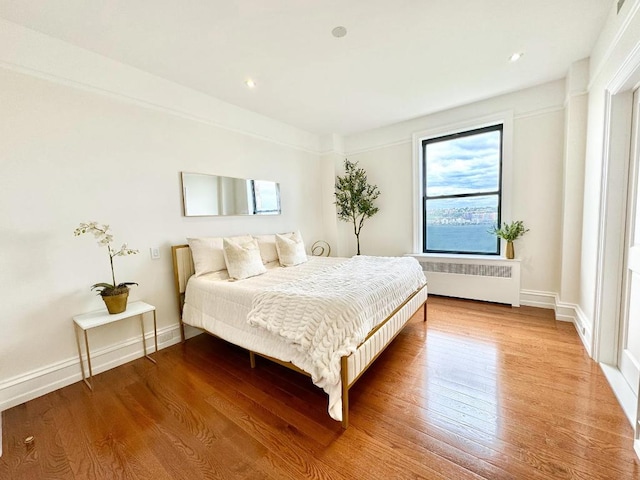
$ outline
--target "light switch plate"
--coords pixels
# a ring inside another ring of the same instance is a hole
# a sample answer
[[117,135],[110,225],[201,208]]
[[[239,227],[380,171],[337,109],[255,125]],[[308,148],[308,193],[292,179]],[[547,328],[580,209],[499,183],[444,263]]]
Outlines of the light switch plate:
[[159,247],[151,247],[150,250],[150,254],[152,259],[159,259],[160,257],[160,251]]

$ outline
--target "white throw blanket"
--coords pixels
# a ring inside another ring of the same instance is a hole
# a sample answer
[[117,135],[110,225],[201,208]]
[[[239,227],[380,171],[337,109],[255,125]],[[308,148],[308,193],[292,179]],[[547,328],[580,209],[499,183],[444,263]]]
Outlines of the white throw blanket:
[[329,413],[335,420],[341,420],[341,391],[340,358],[354,352],[370,331],[385,319],[409,296],[425,284],[426,280],[420,265],[413,257],[375,257],[357,256],[345,262],[303,279],[269,288],[254,297],[248,320],[251,325],[263,327],[273,334],[280,336],[306,355],[313,366],[310,372],[313,382],[329,394]]

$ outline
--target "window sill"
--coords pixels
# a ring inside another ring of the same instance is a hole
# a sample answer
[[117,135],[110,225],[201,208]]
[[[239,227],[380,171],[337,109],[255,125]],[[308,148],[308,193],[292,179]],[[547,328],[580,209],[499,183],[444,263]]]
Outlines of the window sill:
[[476,260],[479,262],[489,262],[493,261],[508,262],[520,262],[520,259],[507,259],[506,257],[499,255],[484,255],[462,254],[438,253],[410,253],[405,256],[410,256],[418,259],[422,258],[426,259],[443,260]]

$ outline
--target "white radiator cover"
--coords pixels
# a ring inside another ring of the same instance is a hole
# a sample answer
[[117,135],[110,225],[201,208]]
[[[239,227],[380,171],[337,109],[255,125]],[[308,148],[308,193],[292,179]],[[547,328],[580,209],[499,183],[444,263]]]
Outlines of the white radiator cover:
[[520,307],[520,260],[509,260],[502,258],[461,256],[457,257],[412,255],[420,262],[427,278],[428,288],[430,294],[508,304],[516,307]]

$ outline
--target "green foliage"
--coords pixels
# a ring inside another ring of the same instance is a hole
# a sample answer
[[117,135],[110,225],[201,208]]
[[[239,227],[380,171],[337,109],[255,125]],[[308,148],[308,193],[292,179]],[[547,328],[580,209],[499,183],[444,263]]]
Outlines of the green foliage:
[[357,241],[357,254],[360,255],[359,235],[364,222],[368,218],[376,214],[380,210],[375,204],[375,200],[380,196],[380,191],[376,185],[370,185],[367,180],[367,176],[365,170],[361,168],[357,168],[357,162],[354,163],[345,158],[345,176],[337,176],[335,187],[335,192],[337,211],[338,216],[341,220],[353,223],[354,231]]
[[98,295],[105,296],[111,296],[118,295],[127,291],[130,285],[139,285],[134,282],[125,282],[117,285],[110,284],[106,283],[100,283],[94,284],[91,288],[91,290],[96,290],[98,293]]
[[495,226],[487,232],[507,241],[513,241],[519,238],[530,230],[525,228],[523,221],[515,221],[509,224],[505,223],[499,228]]

